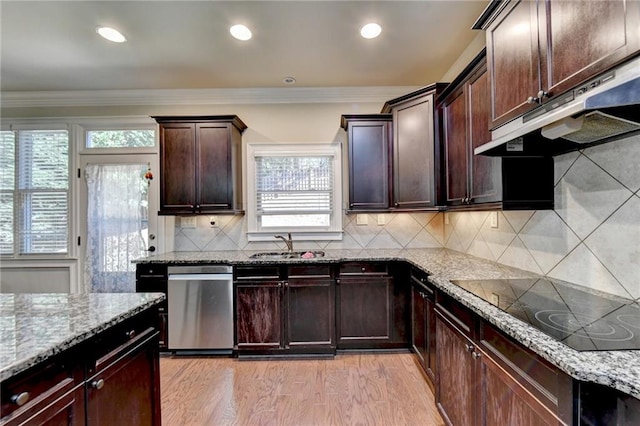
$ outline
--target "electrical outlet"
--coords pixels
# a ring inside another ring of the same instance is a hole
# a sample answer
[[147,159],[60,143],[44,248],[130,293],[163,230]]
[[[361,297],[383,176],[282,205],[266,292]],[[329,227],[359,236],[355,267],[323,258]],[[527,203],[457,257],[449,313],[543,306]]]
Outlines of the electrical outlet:
[[490,213],[490,227],[493,228],[498,228],[498,212],[496,211]]
[[499,295],[495,293],[491,293],[489,298],[489,302],[494,305],[497,306],[499,305]]
[[368,223],[368,215],[366,214],[357,214],[356,217],[356,224],[359,225],[367,225]]
[[210,227],[213,228],[219,228],[219,224],[217,216],[210,216],[209,219],[210,223]]
[[377,225],[381,226],[384,225],[385,225],[386,221],[385,215],[383,214],[378,214],[377,217]]
[[183,228],[196,228],[197,226],[197,217],[195,216],[186,216],[180,218],[180,227]]

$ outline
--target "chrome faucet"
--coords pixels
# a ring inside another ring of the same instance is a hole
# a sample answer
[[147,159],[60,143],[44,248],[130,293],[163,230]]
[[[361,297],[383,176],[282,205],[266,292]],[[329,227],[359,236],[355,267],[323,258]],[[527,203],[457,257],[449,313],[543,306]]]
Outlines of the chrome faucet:
[[284,236],[280,235],[275,235],[274,238],[278,238],[283,240],[285,243],[287,247],[288,252],[291,253],[293,252],[293,241],[291,235],[291,234],[289,231],[286,238]]

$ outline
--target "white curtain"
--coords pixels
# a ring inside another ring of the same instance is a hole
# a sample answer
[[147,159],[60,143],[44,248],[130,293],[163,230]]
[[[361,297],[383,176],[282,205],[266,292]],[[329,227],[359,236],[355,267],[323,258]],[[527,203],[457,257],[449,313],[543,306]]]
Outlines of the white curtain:
[[86,170],[86,175],[88,192],[86,253],[84,277],[86,292],[135,292],[135,266],[130,260],[144,256],[147,245],[148,221],[147,209],[148,205],[147,191],[148,185],[143,176],[147,168],[147,164],[88,164]]

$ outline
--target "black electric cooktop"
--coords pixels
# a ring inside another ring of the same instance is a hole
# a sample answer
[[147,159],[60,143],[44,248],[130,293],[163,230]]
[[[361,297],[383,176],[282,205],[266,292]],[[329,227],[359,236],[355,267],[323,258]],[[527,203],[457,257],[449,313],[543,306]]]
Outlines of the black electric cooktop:
[[640,304],[632,300],[614,297],[604,297],[586,292],[564,284],[543,279],[495,279],[491,280],[451,280],[457,285],[567,345],[579,351],[608,350],[640,350]]

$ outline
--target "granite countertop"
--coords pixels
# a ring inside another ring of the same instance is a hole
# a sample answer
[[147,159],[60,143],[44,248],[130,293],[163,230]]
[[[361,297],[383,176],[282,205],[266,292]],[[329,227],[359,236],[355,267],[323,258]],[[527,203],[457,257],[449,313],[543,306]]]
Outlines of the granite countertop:
[[188,264],[219,263],[234,265],[250,264],[297,263],[335,263],[347,261],[368,261],[377,260],[384,261],[405,260],[430,274],[429,280],[438,288],[472,310],[478,315],[501,330],[575,379],[605,385],[640,399],[640,350],[612,351],[577,351],[494,306],[451,282],[453,280],[503,279],[512,278],[533,278],[539,275],[447,249],[399,249],[395,250],[363,249],[361,250],[325,250],[325,256],[312,259],[252,259],[248,256],[255,252],[231,251],[189,252],[173,252],[140,259],[136,263]]
[[159,293],[126,293],[110,294],[106,293],[74,294],[55,293],[33,294],[0,294],[0,381],[7,379],[52,356],[57,354],[142,311],[164,300],[166,295]]

